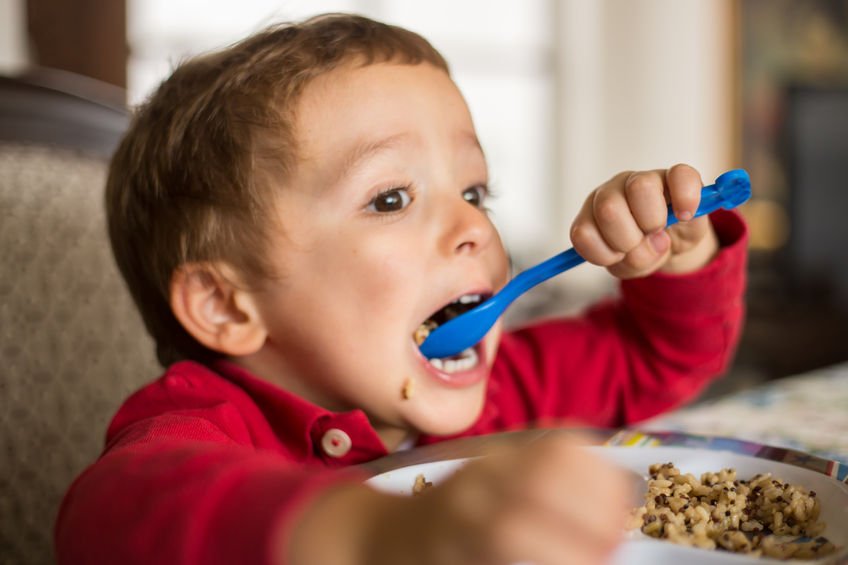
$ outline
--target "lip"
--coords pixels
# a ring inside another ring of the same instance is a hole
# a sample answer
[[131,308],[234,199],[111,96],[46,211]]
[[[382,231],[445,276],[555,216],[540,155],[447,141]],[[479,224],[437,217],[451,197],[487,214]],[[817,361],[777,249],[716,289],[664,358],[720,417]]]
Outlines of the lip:
[[485,349],[486,337],[474,346],[476,352],[479,360],[476,366],[467,370],[454,373],[447,373],[436,368],[422,355],[416,346],[415,348],[419,362],[425,372],[430,376],[441,384],[453,388],[466,388],[477,384],[486,379],[488,375],[488,369],[485,356]]

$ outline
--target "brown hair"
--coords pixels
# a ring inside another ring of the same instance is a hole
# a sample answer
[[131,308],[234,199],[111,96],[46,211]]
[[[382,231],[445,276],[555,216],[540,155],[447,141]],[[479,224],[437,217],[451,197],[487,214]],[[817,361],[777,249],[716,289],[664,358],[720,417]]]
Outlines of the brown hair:
[[448,72],[444,59],[425,39],[407,30],[353,15],[328,14],[297,23],[271,27],[223,50],[195,58],[180,65],[137,112],[111,163],[105,194],[109,233],[114,257],[157,348],[158,359],[164,366],[185,357],[205,362],[220,356],[197,343],[180,325],[169,306],[170,281],[176,269],[187,262],[226,261],[251,281],[272,275],[266,261],[267,234],[272,224],[273,194],[297,160],[292,114],[297,97],[312,79],[344,64],[396,61],[406,64],[430,63]]

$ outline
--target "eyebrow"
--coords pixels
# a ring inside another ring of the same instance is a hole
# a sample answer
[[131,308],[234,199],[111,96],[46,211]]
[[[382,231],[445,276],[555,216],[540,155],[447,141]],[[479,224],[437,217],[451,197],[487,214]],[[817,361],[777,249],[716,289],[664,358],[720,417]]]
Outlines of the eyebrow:
[[[365,140],[358,143],[345,155],[338,169],[338,173],[334,176],[337,180],[345,177],[355,168],[361,163],[381,152],[395,147],[405,142],[414,136],[408,132],[404,132],[383,138],[371,140]],[[477,137],[473,132],[467,131],[462,131],[457,137],[483,153],[485,160],[485,154]]]
[[357,143],[344,157],[338,170],[336,178],[340,179],[344,177],[362,162],[381,152],[394,147],[402,143],[412,137],[407,133],[400,133],[389,137],[372,140],[367,140]]

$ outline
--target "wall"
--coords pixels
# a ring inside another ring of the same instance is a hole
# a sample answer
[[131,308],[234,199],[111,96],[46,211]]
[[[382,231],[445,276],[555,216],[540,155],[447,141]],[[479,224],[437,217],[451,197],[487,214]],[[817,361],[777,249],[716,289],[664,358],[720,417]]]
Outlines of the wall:
[[0,0],[0,74],[13,74],[26,66],[28,60],[25,30],[25,0]]
[[[557,4],[558,38],[558,176],[561,181],[555,196],[557,213],[562,219],[559,239],[566,242],[571,218],[577,212],[588,191],[620,170],[666,167],[682,161],[698,167],[707,185],[722,171],[740,166],[736,149],[734,30],[734,4],[732,0],[602,0],[598,1],[564,0]],[[581,268],[561,280],[571,293],[587,297],[608,292],[611,284],[599,268]]]

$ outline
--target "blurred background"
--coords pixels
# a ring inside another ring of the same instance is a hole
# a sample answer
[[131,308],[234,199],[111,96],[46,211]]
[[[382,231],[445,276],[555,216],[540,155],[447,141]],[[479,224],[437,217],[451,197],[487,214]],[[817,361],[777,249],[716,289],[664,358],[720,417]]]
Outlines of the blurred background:
[[[230,43],[269,24],[329,11],[357,12],[419,31],[445,54],[470,105],[492,168],[495,218],[519,269],[530,265],[566,247],[570,222],[588,191],[618,171],[687,162],[699,168],[708,183],[727,168],[746,167],[752,175],[755,198],[742,209],[751,224],[751,275],[749,320],[735,368],[739,382],[776,378],[848,358],[848,255],[844,247],[848,241],[848,193],[842,181],[848,167],[848,3],[842,0],[617,0],[585,1],[435,0],[424,3],[411,0],[241,0],[235,3],[192,0],[0,0],[0,71],[6,75],[76,85],[77,91],[112,85],[97,92],[131,106],[139,102],[185,57]],[[525,297],[509,316],[512,323],[541,314],[573,311],[615,289],[604,270],[585,266]],[[95,83],[57,74],[50,69],[91,78]]]

